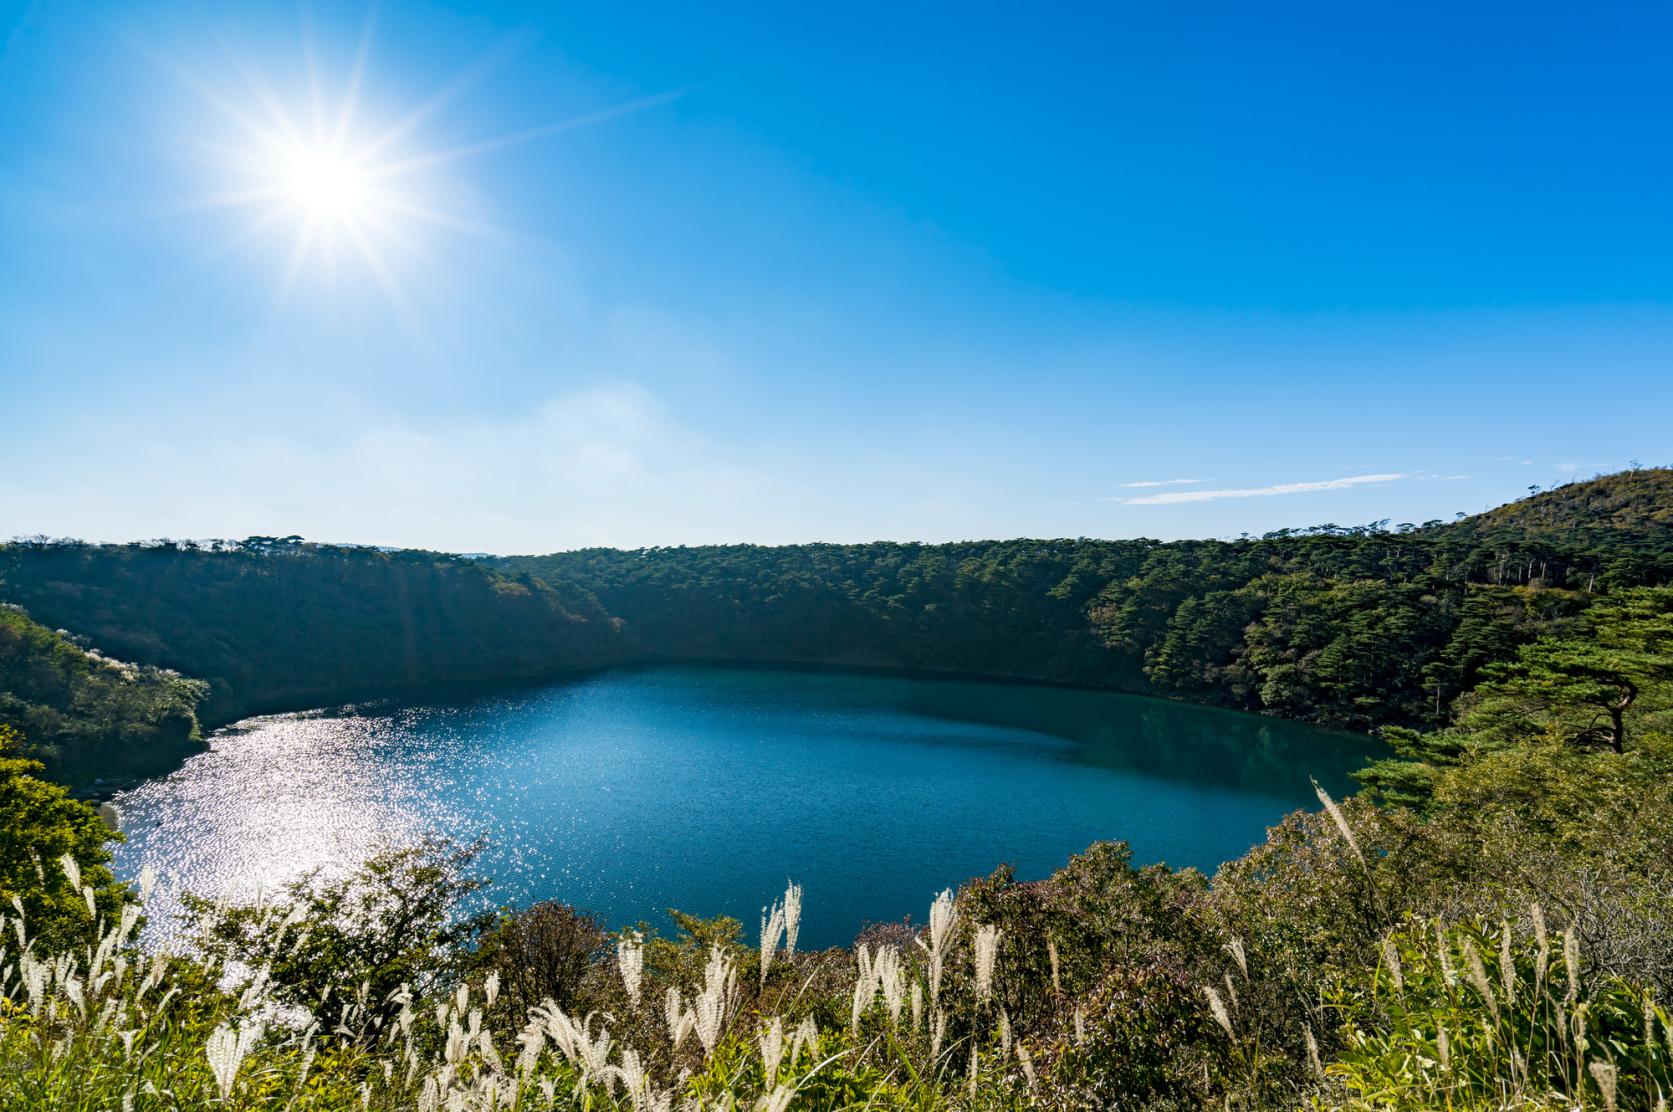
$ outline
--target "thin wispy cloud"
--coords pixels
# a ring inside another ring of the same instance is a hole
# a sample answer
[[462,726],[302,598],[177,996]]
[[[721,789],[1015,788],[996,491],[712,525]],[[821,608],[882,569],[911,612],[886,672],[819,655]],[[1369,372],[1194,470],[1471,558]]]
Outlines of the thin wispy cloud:
[[1127,498],[1109,499],[1123,505],[1163,505],[1308,493],[1344,489],[1362,485],[1388,483],[1410,478],[1409,473],[1382,473],[1313,481],[1278,484],[1265,487],[1183,491],[1175,491]]
[[1174,479],[1127,482],[1119,484],[1120,487],[1128,489],[1196,485],[1214,481],[1210,479],[1179,478]]

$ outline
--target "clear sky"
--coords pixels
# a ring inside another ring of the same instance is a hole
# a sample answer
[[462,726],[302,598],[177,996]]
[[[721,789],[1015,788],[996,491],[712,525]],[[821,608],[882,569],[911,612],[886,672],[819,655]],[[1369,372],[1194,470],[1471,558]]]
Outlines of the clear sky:
[[109,539],[299,533],[314,539],[509,553],[603,544],[1073,536],[1223,536],[1287,526],[1450,517],[1593,471],[1673,461],[1673,9],[1666,4],[1410,3],[1039,5],[725,5],[5,3],[0,3],[0,532]]

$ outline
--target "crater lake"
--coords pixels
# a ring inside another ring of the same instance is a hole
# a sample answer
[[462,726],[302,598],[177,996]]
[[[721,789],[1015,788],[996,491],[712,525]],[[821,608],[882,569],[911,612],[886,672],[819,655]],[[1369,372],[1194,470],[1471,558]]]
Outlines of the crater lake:
[[935,893],[1008,862],[1022,879],[1043,878],[1096,840],[1127,840],[1137,862],[1211,870],[1244,852],[1290,809],[1316,804],[1311,779],[1340,794],[1379,742],[1279,720],[1122,694],[1029,685],[827,672],[681,666],[614,669],[551,685],[436,705],[355,707],[252,718],[213,734],[209,750],[115,798],[127,839],[115,852],[118,874],[131,879],[150,864],[163,880],[149,910],[154,937],[177,931],[177,893],[248,897],[315,869],[343,869],[384,846],[435,834],[483,844],[476,871],[491,881],[484,898],[507,908],[553,898],[593,912],[612,928],[644,921],[666,930],[665,909],[740,918],[751,938],[760,912],[793,880],[804,887],[803,946],[847,944],[867,922],[922,920]]

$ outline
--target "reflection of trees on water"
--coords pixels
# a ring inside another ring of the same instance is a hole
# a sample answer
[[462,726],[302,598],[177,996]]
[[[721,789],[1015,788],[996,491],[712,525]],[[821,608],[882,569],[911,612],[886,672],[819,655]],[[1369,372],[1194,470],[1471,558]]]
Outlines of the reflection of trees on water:
[[1291,722],[1213,708],[1189,706],[1146,697],[1065,689],[957,682],[909,682],[903,685],[907,709],[932,716],[1042,732],[1079,744],[1075,757],[1080,763],[1162,778],[1304,800],[1312,799],[1309,776],[1336,792],[1352,788],[1351,774],[1384,747],[1374,738],[1322,730]]

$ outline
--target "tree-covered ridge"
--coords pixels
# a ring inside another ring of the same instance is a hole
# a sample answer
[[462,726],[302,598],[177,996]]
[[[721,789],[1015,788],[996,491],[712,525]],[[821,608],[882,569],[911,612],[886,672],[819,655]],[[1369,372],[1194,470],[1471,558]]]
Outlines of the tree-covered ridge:
[[474,560],[435,553],[336,547],[283,538],[106,546],[44,539],[0,545],[0,599],[24,606],[37,621],[72,630],[122,658],[204,679],[211,689],[200,711],[207,722],[380,696],[424,696],[449,687],[523,682],[620,662],[694,660],[857,666],[1060,682],[1166,696],[1354,729],[1445,724],[1454,699],[1525,644],[1572,627],[1594,602],[1624,588],[1673,581],[1673,530],[1662,523],[1673,472],[1637,471],[1572,485],[1517,506],[1539,506],[1536,525],[1510,511],[1452,522],[1315,528],[1226,541],[1019,540],[928,545],[893,543],[582,550],[545,556]]
[[362,697],[418,693],[450,685],[517,682],[611,661],[614,645],[612,623],[589,598],[522,577],[501,575],[463,558],[417,551],[390,551],[311,544],[296,538],[252,538],[240,543],[155,542],[114,546],[39,540],[0,545],[0,598],[23,606],[37,619],[68,628],[129,660],[178,669],[211,685],[203,717],[218,722],[263,710],[292,709]]
[[1531,496],[1478,515],[1477,522],[1492,527],[1521,527],[1533,530],[1552,529],[1637,528],[1656,525],[1673,528],[1673,469],[1639,467],[1581,482],[1570,482],[1542,491],[1530,487]]
[[0,727],[34,739],[34,753],[49,763],[57,775],[78,778],[85,771],[124,775],[156,770],[157,764],[179,759],[200,738],[196,710],[208,687],[173,671],[111,659],[29,619],[19,608],[0,604]]
[[701,659],[858,665],[1065,681],[1117,687],[1136,680],[1098,642],[1085,620],[1085,606],[1107,582],[1136,568],[1156,541],[1023,540],[930,545],[901,543],[707,546],[636,550],[590,549],[547,556],[498,559],[491,566],[573,586],[588,593],[621,622],[624,653],[635,659]]
[[1566,505],[1609,505],[1608,524],[1581,514],[1570,526],[1542,510],[1538,529],[1514,519],[1321,527],[1229,541],[1070,540],[903,544],[678,547],[631,551],[600,549],[491,561],[495,568],[582,588],[623,624],[623,652],[635,659],[714,659],[862,665],[1051,680],[1161,694],[1350,728],[1442,722],[1453,698],[1473,685],[1482,666],[1577,615],[1608,590],[1673,580],[1673,531],[1654,521],[1659,499],[1673,504],[1673,471],[1625,473],[1563,488]]

